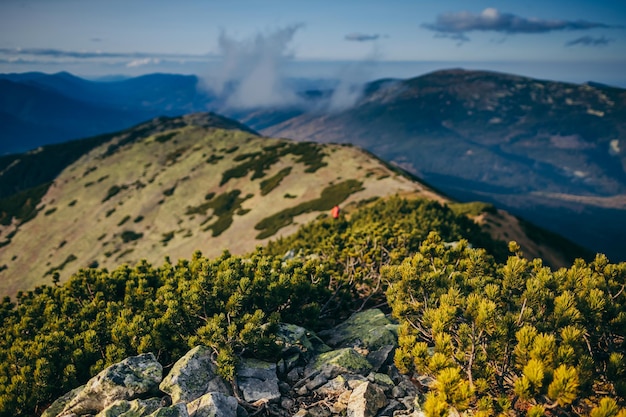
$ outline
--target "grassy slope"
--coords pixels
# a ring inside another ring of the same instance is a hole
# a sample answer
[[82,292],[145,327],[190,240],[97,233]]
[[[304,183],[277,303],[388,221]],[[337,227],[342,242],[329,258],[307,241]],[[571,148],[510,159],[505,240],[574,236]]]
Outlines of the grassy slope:
[[[346,145],[311,145],[323,147],[323,161],[307,165],[315,156],[284,152],[270,164],[266,164],[263,177],[252,169],[242,177],[233,176],[224,182],[224,174],[243,164],[249,164],[253,154],[260,154],[259,160],[268,162],[269,149],[303,149],[295,142],[256,136],[254,132],[210,127],[196,116],[185,116],[185,122],[176,120],[163,128],[151,129],[129,141],[122,135],[94,149],[61,172],[49,188],[39,204],[37,217],[23,224],[0,225],[0,296],[11,295],[51,281],[57,271],[62,282],[80,268],[97,265],[111,269],[122,263],[132,264],[141,259],[157,264],[167,256],[174,260],[188,258],[197,249],[212,258],[227,249],[236,254],[248,252],[268,240],[293,233],[301,225],[328,211],[319,201],[326,188],[353,180],[362,183],[362,189],[350,195],[340,206],[348,209],[354,203],[371,198],[398,194],[409,198],[422,197],[446,203],[450,200],[394,167],[355,147]],[[516,239],[528,256],[542,256],[554,267],[568,264],[567,258],[545,242],[532,241],[516,218],[500,211],[497,218],[487,222],[492,236],[505,240]],[[262,220],[304,204],[315,209],[293,217],[292,222],[267,238],[259,240],[257,226]],[[269,189],[266,180],[274,180]]]
[[[125,262],[132,263],[143,258],[158,264],[166,255],[175,260],[182,257],[188,258],[197,248],[208,256],[216,256],[227,248],[234,253],[243,253],[266,241],[255,239],[258,232],[254,227],[261,220],[277,212],[320,197],[327,186],[351,179],[362,181],[364,190],[351,195],[343,204],[373,197],[399,193],[423,195],[432,198],[440,198],[420,184],[398,175],[368,155],[353,147],[334,145],[325,146],[325,166],[313,173],[307,172],[307,165],[295,162],[301,157],[288,154],[269,167],[264,177],[251,180],[252,172],[242,178],[232,178],[221,187],[222,172],[238,164],[237,157],[248,153],[263,152],[263,148],[278,143],[278,139],[260,138],[242,131],[213,129],[188,126],[179,129],[177,135],[166,138],[162,132],[124,145],[111,155],[104,157],[110,144],[96,148],[63,171],[53,183],[41,201],[37,217],[20,226],[8,245],[0,248],[0,265],[7,265],[0,273],[0,295],[15,295],[18,290],[31,289],[37,285],[52,282],[52,272],[59,272],[62,281],[79,268],[94,264],[110,268]],[[208,228],[218,219],[210,208],[206,213],[186,214],[190,207],[197,207],[208,201],[205,197],[214,192],[214,198],[235,190],[240,190],[240,197],[245,199],[234,213],[232,225],[216,238]],[[277,174],[286,167],[292,167],[290,174],[265,196],[261,196],[261,182]],[[295,216],[292,224],[281,229],[271,238],[294,232],[299,225],[318,216],[320,211]],[[0,236],[5,237],[16,229],[12,225],[2,227]],[[212,155],[222,156],[216,163],[206,163]]]

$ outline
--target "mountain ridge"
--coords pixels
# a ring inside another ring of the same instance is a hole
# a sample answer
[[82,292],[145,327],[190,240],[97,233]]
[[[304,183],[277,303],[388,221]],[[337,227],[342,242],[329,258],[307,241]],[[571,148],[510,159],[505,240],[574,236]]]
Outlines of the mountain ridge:
[[[483,71],[457,70],[439,71],[399,82],[375,84],[352,108],[332,114],[302,114],[261,130],[263,134],[324,142],[352,143],[361,146],[419,176],[435,187],[458,199],[488,201],[618,260],[623,259],[626,247],[621,239],[614,237],[607,241],[616,225],[626,224],[626,206],[620,202],[626,193],[626,90],[537,80],[514,75]],[[568,216],[581,226],[573,229],[561,221]],[[603,207],[596,207],[593,200],[586,197],[604,197]],[[264,118],[257,112],[252,127]],[[602,210],[612,203],[610,217]],[[626,230],[618,226],[621,234]]]
[[[63,281],[80,268],[97,266],[110,268],[125,262],[133,263],[143,258],[155,263],[167,255],[173,258],[188,257],[197,249],[210,256],[218,256],[225,248],[237,255],[253,250],[255,246],[295,232],[299,226],[327,213],[334,204],[340,204],[349,214],[350,206],[360,201],[395,195],[426,198],[445,205],[453,202],[410,175],[351,145],[307,143],[264,137],[236,122],[211,113],[203,113],[174,118],[160,118],[108,137],[67,166],[48,183],[39,184],[39,197],[27,195],[24,200],[33,206],[24,219],[16,217],[4,208],[4,200],[0,200],[3,213],[0,228],[0,293],[12,294],[58,278]],[[569,255],[549,244],[528,238],[519,223],[505,213],[485,206],[472,215],[477,216],[486,209],[492,212],[482,217],[486,230],[504,240],[516,236],[529,256],[543,256],[549,264],[560,266],[572,261]]]

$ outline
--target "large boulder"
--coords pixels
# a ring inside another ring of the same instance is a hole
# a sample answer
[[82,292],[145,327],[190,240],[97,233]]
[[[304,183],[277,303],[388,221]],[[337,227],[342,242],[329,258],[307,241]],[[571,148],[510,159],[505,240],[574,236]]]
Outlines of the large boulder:
[[260,400],[266,400],[271,401],[278,400],[281,396],[278,385],[278,378],[276,372],[276,365],[274,364],[253,359],[243,359],[237,373],[237,380],[238,386],[247,402],[254,402]]
[[337,347],[355,347],[364,348],[370,350],[376,350],[388,345],[397,346],[397,325],[392,323],[380,309],[371,309],[353,314],[349,319],[332,329],[318,333],[330,346]]
[[209,392],[218,392],[229,395],[233,392],[223,379],[217,374],[217,370],[211,359],[212,357],[212,352],[208,347],[202,346],[197,346],[191,350],[174,364],[173,368],[163,380],[159,387],[163,392],[167,393],[171,396],[173,405],[180,402],[188,403],[196,399]]
[[224,395],[218,392],[215,392],[206,394],[187,405],[187,410],[190,417],[237,417],[237,412],[238,402],[234,397]]
[[107,368],[88,381],[84,387],[64,408],[60,415],[62,416],[90,414],[96,414],[116,401],[121,400],[131,400],[156,391],[162,379],[162,367],[151,352],[137,356],[128,358]]

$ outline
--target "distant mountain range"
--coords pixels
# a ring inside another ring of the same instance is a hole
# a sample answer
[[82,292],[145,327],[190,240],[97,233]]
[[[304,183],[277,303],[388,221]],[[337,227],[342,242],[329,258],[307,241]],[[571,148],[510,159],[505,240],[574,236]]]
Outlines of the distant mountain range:
[[[266,135],[312,141],[356,144],[424,179],[442,192],[456,199],[488,201],[573,240],[589,249],[605,253],[614,261],[626,260],[626,117],[626,90],[593,83],[579,85],[538,80],[506,74],[479,71],[445,70],[406,80],[380,80],[365,85],[360,99],[352,106],[340,111],[322,111],[318,104],[333,93],[333,83],[303,85],[298,92],[303,101],[296,107],[249,109],[221,108],[221,99],[199,87],[195,76],[157,74],[125,80],[105,82],[86,81],[66,73],[47,75],[37,73],[0,75],[0,118],[5,128],[0,134],[0,153],[20,152],[45,144],[122,129],[160,115],[174,116],[207,109],[217,110]],[[11,163],[11,156],[0,160],[0,168]]]
[[66,73],[51,74],[25,73],[0,75],[0,121],[3,127],[0,137],[0,154],[23,152],[43,145],[120,130],[158,116],[173,116],[205,110],[212,97],[197,88],[198,79],[194,76],[155,74],[124,80],[105,82],[88,81]]

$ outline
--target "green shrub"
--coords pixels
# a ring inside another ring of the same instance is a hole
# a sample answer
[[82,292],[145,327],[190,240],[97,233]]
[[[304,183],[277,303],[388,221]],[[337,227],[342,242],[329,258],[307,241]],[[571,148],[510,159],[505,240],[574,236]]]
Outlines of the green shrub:
[[19,224],[23,224],[32,219],[36,216],[38,212],[37,208],[42,198],[47,192],[52,183],[45,183],[33,188],[21,192],[0,200],[0,224],[5,225],[10,225],[13,219],[17,219]]
[[261,231],[257,236],[257,239],[263,239],[274,235],[277,231],[293,222],[293,218],[298,215],[315,211],[322,211],[329,210],[334,206],[340,204],[352,194],[362,190],[362,183],[356,180],[348,180],[335,185],[331,185],[324,189],[320,198],[302,203],[294,207],[288,208],[262,220],[255,225],[255,229]]
[[125,186],[113,185],[108,190],[106,195],[102,201],[103,203],[107,201],[116,195],[124,189],[126,188]]
[[493,204],[482,202],[474,201],[476,202],[458,203],[449,203],[448,205],[457,215],[478,216],[483,213],[497,214],[497,210]]
[[251,179],[263,178],[269,168],[283,157],[292,154],[300,157],[295,162],[301,163],[308,167],[304,171],[312,174],[320,168],[327,165],[323,160],[324,155],[322,147],[318,144],[307,142],[300,142],[296,143],[286,143],[282,146],[270,146],[263,148],[264,152],[245,154],[238,156],[235,160],[246,160],[241,164],[226,170],[222,175],[222,179],[219,185],[223,185],[233,178],[243,178],[251,172],[253,173]]
[[176,185],[175,185],[170,188],[163,191],[163,195],[168,197],[173,195],[175,191],[176,187]]
[[286,167],[277,173],[277,174],[270,178],[261,182],[260,186],[261,188],[261,195],[263,196],[268,194],[274,189],[279,186],[283,179],[291,173],[292,167]]
[[223,159],[224,157],[220,155],[213,154],[205,161],[209,164],[215,164],[219,161]]
[[214,192],[206,195],[205,198],[209,197],[208,201],[194,207],[187,207],[185,214],[190,215],[206,215],[209,209],[213,210],[212,215],[204,220],[201,225],[208,223],[214,216],[218,216],[216,220],[203,229],[203,231],[212,230],[212,236],[217,237],[231,226],[234,214],[242,210],[241,205],[245,200],[252,197],[252,195],[248,195],[243,198],[239,197],[242,191],[238,190],[233,190],[216,196]]
[[74,254],[69,254],[66,258],[62,263],[57,266],[51,268],[44,273],[44,276],[52,275],[54,272],[63,270],[67,264],[68,264],[78,259],[77,258]]
[[155,141],[159,143],[166,143],[178,134],[178,132],[171,132],[163,134],[162,134],[155,137]]
[[172,231],[162,234],[161,243],[164,245],[162,246],[166,246],[169,241],[174,238],[175,232],[176,231]]
[[131,230],[126,230],[122,232],[120,236],[123,242],[126,243],[137,240],[143,237],[143,233],[138,233]]

